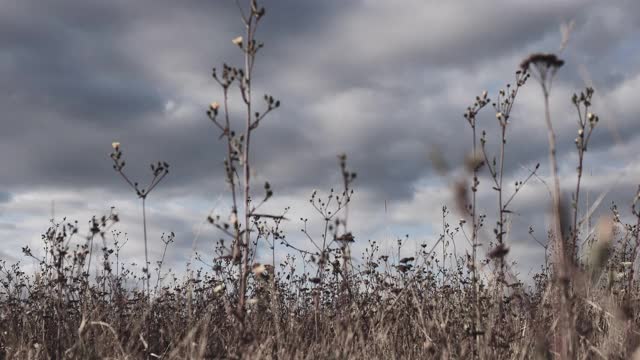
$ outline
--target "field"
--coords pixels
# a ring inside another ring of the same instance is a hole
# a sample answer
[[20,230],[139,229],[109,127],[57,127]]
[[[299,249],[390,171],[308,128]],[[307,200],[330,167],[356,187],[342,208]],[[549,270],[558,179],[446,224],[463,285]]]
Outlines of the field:
[[[230,209],[210,213],[205,223],[217,233],[212,252],[192,251],[193,262],[180,269],[166,265],[174,249],[176,234],[168,231],[158,241],[150,233],[148,205],[172,175],[173,165],[163,161],[151,163],[149,182],[139,183],[127,160],[129,144],[114,139],[104,139],[110,150],[111,180],[127,189],[141,209],[140,238],[128,238],[117,230],[122,219],[117,208],[91,219],[87,229],[74,220],[58,217],[43,234],[38,249],[25,243],[19,263],[0,258],[0,355],[2,359],[547,359],[640,359],[640,286],[637,273],[640,236],[640,188],[621,204],[585,198],[585,164],[591,142],[602,133],[595,89],[589,86],[577,89],[571,100],[554,97],[553,81],[567,67],[561,51],[524,53],[507,86],[492,93],[479,88],[458,117],[466,132],[454,140],[466,144],[466,159],[460,164],[447,164],[446,149],[431,152],[432,165],[450,185],[450,205],[431,204],[441,212],[442,223],[433,242],[401,236],[386,244],[366,239],[352,229],[361,173],[351,167],[351,154],[334,153],[338,181],[332,189],[312,192],[307,203],[314,217],[268,206],[278,197],[279,185],[254,178],[261,150],[254,137],[270,125],[271,117],[287,105],[287,99],[257,92],[253,80],[259,77],[262,46],[259,26],[272,15],[259,2],[251,0],[237,6],[239,34],[220,46],[232,47],[243,56],[240,64],[215,66],[211,75],[220,95],[202,110],[224,151],[224,159],[216,163],[222,168]],[[513,144],[509,136],[523,89],[535,89],[541,109],[538,125],[545,133],[544,163],[533,163],[514,184],[511,175]],[[547,218],[545,230],[512,226],[519,198],[532,183],[544,186],[547,197],[534,212]],[[523,254],[512,251],[512,239],[527,239],[544,250],[544,259],[531,274],[521,274],[517,266]],[[571,149],[558,145],[568,140],[557,136],[560,117],[555,117],[551,101],[571,109],[576,136]],[[133,266],[121,253],[134,242],[144,248],[144,266]],[[567,150],[575,154],[571,182],[560,176],[559,160]],[[291,234],[286,225],[296,221],[302,230]],[[485,125],[479,118],[490,118],[490,131]]]

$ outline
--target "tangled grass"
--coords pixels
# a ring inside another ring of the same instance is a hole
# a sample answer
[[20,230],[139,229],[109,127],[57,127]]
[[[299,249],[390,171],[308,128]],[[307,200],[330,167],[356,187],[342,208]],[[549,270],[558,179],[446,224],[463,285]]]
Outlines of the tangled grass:
[[[635,195],[628,215],[613,206],[610,216],[603,217],[594,233],[580,233],[579,195],[584,156],[599,118],[590,111],[593,89],[588,88],[571,99],[578,115],[578,176],[572,204],[562,204],[556,161],[555,136],[548,104],[553,76],[565,63],[554,54],[533,54],[524,60],[512,84],[500,91],[494,101],[483,91],[463,115],[471,128],[470,149],[465,175],[457,181],[453,196],[462,219],[450,225],[448,208],[443,208],[443,230],[436,244],[422,243],[414,255],[402,258],[382,253],[378,243],[370,241],[358,262],[353,261],[351,246],[355,239],[346,222],[356,174],[348,169],[346,156],[339,157],[342,188],[323,197],[314,192],[309,201],[317,212],[325,232],[317,239],[303,229],[309,247],[290,242],[280,226],[288,214],[259,214],[258,209],[274,195],[269,183],[265,183],[261,203],[252,202],[251,161],[251,135],[271,112],[280,108],[280,100],[265,94],[263,108],[257,111],[252,94],[252,75],[257,52],[264,46],[255,37],[257,26],[267,12],[254,0],[250,0],[248,8],[239,7],[247,33],[231,41],[245,54],[243,67],[224,65],[221,72],[213,71],[213,78],[221,88],[223,101],[210,104],[207,114],[228,147],[224,166],[232,207],[229,215],[214,214],[207,219],[231,244],[217,243],[215,254],[196,255],[204,267],[181,275],[161,273],[164,255],[155,268],[156,282],[152,287],[152,263],[148,260],[145,216],[145,263],[140,274],[120,261],[120,252],[126,241],[113,226],[120,220],[115,212],[92,220],[89,232],[82,236],[76,222],[53,223],[43,236],[43,251],[36,252],[25,246],[22,253],[40,264],[34,272],[24,272],[20,265],[0,261],[0,357],[8,359],[91,359],[95,358],[146,359],[367,359],[456,358],[460,359],[591,358],[619,359],[640,358],[638,316],[640,291],[635,270],[640,242],[640,210],[636,205],[640,192]],[[548,131],[553,210],[547,239],[540,242],[551,258],[529,282],[518,278],[510,267],[510,251],[506,237],[512,200],[531,178],[538,176],[539,164],[508,193],[503,185],[508,148],[506,139],[510,116],[520,88],[527,86],[531,75],[541,84],[546,111],[545,118]],[[142,203],[168,172],[169,165],[163,162],[152,165],[153,180],[145,189],[127,177],[121,144],[113,143],[114,170],[130,185]],[[492,239],[484,235],[486,215],[477,210],[476,194],[483,185],[495,189],[498,207]],[[495,112],[501,146],[494,156],[486,145],[490,136],[476,127],[476,115],[492,107]],[[237,89],[247,117],[236,124],[227,110],[231,92]],[[444,244],[463,235],[470,246],[465,254],[450,251]],[[257,263],[259,244],[267,244],[272,251],[272,263]],[[289,251],[286,260],[276,264],[276,248]],[[174,234],[163,236],[164,254],[174,240]],[[99,261],[99,272],[91,274],[92,257]],[[489,184],[480,183],[481,174],[488,174]],[[407,240],[398,239],[398,253]],[[636,219],[636,223],[625,224],[626,217]],[[100,250],[93,242],[102,239]]]

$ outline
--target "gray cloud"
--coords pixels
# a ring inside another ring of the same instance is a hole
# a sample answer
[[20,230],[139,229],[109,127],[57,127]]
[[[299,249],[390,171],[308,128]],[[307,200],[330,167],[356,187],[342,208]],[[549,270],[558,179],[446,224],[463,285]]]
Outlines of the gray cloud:
[[[318,2],[266,1],[267,15],[259,36],[267,45],[259,56],[255,80],[257,97],[267,91],[282,100],[282,108],[265,121],[254,137],[256,188],[268,179],[280,197],[304,203],[304,194],[314,187],[327,188],[339,184],[336,154],[347,152],[350,167],[359,174],[356,184],[365,223],[368,216],[380,220],[379,208],[386,200],[409,213],[396,216],[409,219],[414,208],[399,206],[419,199],[420,185],[436,176],[427,157],[433,145],[438,146],[447,162],[455,168],[469,150],[470,131],[462,116],[467,105],[486,88],[493,94],[512,77],[520,60],[531,51],[556,51],[560,40],[559,24],[573,19],[576,23],[568,48],[561,54],[567,61],[554,86],[553,107],[564,170],[570,175],[575,128],[569,96],[590,81],[598,90],[593,109],[603,118],[588,154],[591,168],[635,162],[632,144],[638,143],[637,108],[634,95],[639,86],[639,48],[634,42],[640,28],[635,1],[608,5],[579,1],[533,3],[516,1],[475,4],[409,1],[403,3],[335,0]],[[108,156],[111,141],[121,141],[131,176],[144,184],[150,161],[165,160],[171,164],[171,173],[151,198],[156,226],[163,231],[176,231],[180,240],[172,257],[183,259],[191,246],[195,227],[206,215],[206,210],[225,190],[221,164],[225,149],[204,113],[208,104],[222,95],[209,75],[213,66],[240,61],[240,54],[229,40],[243,31],[234,2],[188,1],[114,1],[103,3],[61,0],[45,9],[37,0],[9,1],[0,15],[0,72],[5,88],[0,104],[3,109],[0,155],[3,172],[0,183],[8,192],[0,194],[3,217],[40,220],[1,229],[2,234],[20,239],[37,238],[37,226],[45,227],[50,198],[65,198],[70,190],[78,192],[60,211],[87,218],[115,204],[123,208],[135,223],[135,197],[113,171]],[[542,162],[541,176],[546,174],[546,140],[539,89],[532,80],[517,102],[509,135],[506,169],[510,180],[523,173],[521,166]],[[490,148],[495,149],[495,119],[491,109],[482,114],[481,127],[490,133]],[[234,116],[240,117],[237,93],[231,98]],[[435,214],[439,208],[431,203],[420,211]],[[178,210],[162,207],[171,201],[183,204]],[[360,238],[375,237],[379,229],[366,232]],[[514,239],[521,239],[522,228],[514,229]],[[447,192],[441,185],[431,195]],[[44,197],[38,202],[28,197],[32,194]],[[188,216],[175,216],[175,211],[188,212]],[[199,210],[188,211],[199,200]],[[25,200],[34,208],[23,209]],[[209,241],[217,235],[207,231]]]
[[0,204],[9,202],[12,198],[12,194],[6,191],[0,191]]

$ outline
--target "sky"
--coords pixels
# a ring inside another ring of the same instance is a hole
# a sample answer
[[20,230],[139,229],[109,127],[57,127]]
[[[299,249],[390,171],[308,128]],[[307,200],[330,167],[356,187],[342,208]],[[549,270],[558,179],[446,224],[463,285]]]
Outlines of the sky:
[[[261,195],[262,182],[269,181],[276,193],[265,209],[277,213],[290,206],[286,231],[291,242],[302,248],[312,248],[300,234],[301,218],[308,218],[310,233],[318,235],[322,220],[307,201],[314,190],[322,194],[341,185],[337,155],[347,153],[349,168],[358,173],[348,224],[356,238],[354,246],[355,263],[370,240],[379,242],[383,252],[395,252],[396,239],[410,236],[402,251],[411,254],[421,243],[434,244],[442,230],[442,205],[451,207],[450,222],[455,226],[461,216],[453,210],[451,185],[461,176],[464,157],[471,152],[471,131],[462,114],[485,89],[494,100],[499,90],[512,81],[522,59],[534,52],[559,52],[563,26],[572,25],[568,44],[558,55],[566,62],[553,81],[551,112],[557,135],[561,184],[566,197],[575,186],[577,116],[570,96],[590,85],[595,89],[592,111],[601,117],[585,161],[582,212],[604,193],[596,214],[605,214],[615,201],[626,215],[640,179],[639,145],[640,83],[640,3],[633,1],[384,1],[380,0],[328,1],[264,0],[267,11],[256,36],[266,45],[258,54],[254,77],[254,94],[270,93],[283,105],[267,117],[253,135],[255,190]],[[149,162],[168,161],[171,172],[148,198],[150,258],[157,261],[162,253],[161,233],[175,232],[176,239],[167,252],[167,266],[181,272],[196,250],[208,257],[221,234],[203,221],[211,213],[228,216],[229,199],[223,172],[224,144],[205,113],[211,101],[222,101],[222,92],[210,75],[212,67],[242,63],[242,53],[230,40],[244,32],[238,10],[233,0],[114,0],[110,1],[64,0],[0,0],[0,76],[2,80],[0,148],[0,260],[33,264],[20,251],[27,244],[37,253],[51,218],[77,220],[86,231],[90,216],[108,214],[113,205],[122,220],[115,228],[129,237],[122,257],[140,265],[143,255],[140,201],[112,169],[111,142],[120,141],[127,162],[126,173],[143,184],[150,178]],[[538,269],[545,252],[527,233],[531,225],[538,240],[545,241],[546,212],[550,199],[544,183],[548,182],[547,143],[541,88],[532,78],[518,94],[507,133],[506,184],[527,177],[527,169],[541,163],[538,175],[514,199],[507,238],[517,270],[525,279]],[[487,216],[487,233],[495,222],[496,199],[486,172],[481,177],[480,208]],[[478,128],[487,130],[489,152],[497,152],[498,132],[495,110],[488,106],[478,117]],[[241,121],[241,100],[237,91],[230,98],[233,121]],[[450,170],[444,174],[431,164],[435,150]],[[457,251],[464,253],[466,239],[457,237]],[[287,252],[279,246],[278,260]]]

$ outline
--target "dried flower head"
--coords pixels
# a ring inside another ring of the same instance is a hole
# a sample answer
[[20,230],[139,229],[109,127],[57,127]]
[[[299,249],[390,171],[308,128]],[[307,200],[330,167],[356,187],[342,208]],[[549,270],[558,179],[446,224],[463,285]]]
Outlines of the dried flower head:
[[213,290],[214,293],[219,293],[225,290],[226,287],[224,283],[217,285]]
[[235,37],[232,41],[234,44],[240,47],[242,47],[243,41],[243,37],[241,36]]
[[558,58],[555,54],[547,53],[534,53],[526,58],[521,62],[520,67],[523,71],[529,70],[532,65],[538,69],[543,68],[551,69],[555,68],[556,69],[562,67],[564,64],[564,60]]
[[256,298],[250,298],[252,299],[248,299],[247,302],[248,305],[255,305],[260,301]]
[[336,240],[346,242],[355,242],[355,239],[351,232],[348,232],[338,237],[337,236]]
[[120,147],[120,143],[118,142],[112,142],[112,148],[116,151],[118,151]]
[[536,78],[543,88],[543,91],[547,97],[551,87],[552,79],[558,69],[564,65],[564,60],[558,58],[555,54],[547,53],[534,53],[523,60],[520,65],[521,70],[526,73],[529,72]]
[[413,257],[404,257],[406,258],[402,258],[399,262],[403,264],[407,264],[406,263],[414,261],[416,259]]
[[261,264],[255,264],[253,267],[252,272],[256,275],[260,275],[267,271],[265,265]]
[[217,111],[218,110],[220,105],[218,104],[220,103],[213,101],[210,105],[210,110],[215,111]]
[[496,246],[487,253],[488,257],[492,259],[497,258],[504,258],[509,252],[509,247],[503,244],[499,244]]

